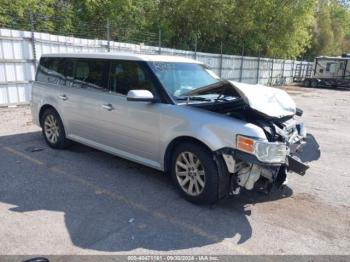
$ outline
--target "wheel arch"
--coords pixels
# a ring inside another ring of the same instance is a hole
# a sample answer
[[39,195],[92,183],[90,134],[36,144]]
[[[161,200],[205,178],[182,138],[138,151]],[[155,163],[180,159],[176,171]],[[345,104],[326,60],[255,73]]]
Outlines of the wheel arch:
[[194,143],[200,145],[204,147],[209,151],[212,152],[212,151],[209,146],[202,141],[196,138],[189,136],[181,136],[174,138],[168,145],[165,151],[164,158],[164,172],[169,174],[171,167],[172,151],[174,150],[176,146],[182,143]]
[[42,126],[42,117],[44,112],[49,109],[53,109],[59,116],[59,114],[55,107],[50,104],[46,104],[42,105],[39,111],[39,121],[41,128]]

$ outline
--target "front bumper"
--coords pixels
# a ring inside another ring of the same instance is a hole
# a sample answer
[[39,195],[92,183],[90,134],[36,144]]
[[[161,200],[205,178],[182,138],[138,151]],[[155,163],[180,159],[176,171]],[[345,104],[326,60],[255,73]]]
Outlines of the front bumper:
[[[288,173],[291,172],[301,175],[305,175],[306,170],[310,167],[300,161],[297,156],[291,154],[287,156],[285,163],[267,163],[261,161],[254,155],[231,148],[224,148],[216,151],[216,157],[219,169],[220,177],[219,189],[221,197],[227,192],[235,192],[239,188],[243,187],[249,190],[253,188],[255,183],[259,180],[264,180],[271,187],[273,185],[278,188],[279,188],[286,183]],[[302,143],[298,147],[299,150],[306,143]],[[239,167],[244,166],[244,171]],[[230,186],[227,188],[227,183]],[[295,154],[298,151],[294,151]]]
[[303,176],[308,168],[309,168],[309,166],[300,161],[297,157],[288,155],[287,158],[287,162],[288,162],[287,166],[287,170]]
[[[234,148],[224,148],[215,152],[220,174],[219,188],[220,196],[223,196],[225,192],[236,194],[242,188],[249,190],[264,184],[269,191],[273,188],[279,188],[287,182],[287,177],[289,173],[295,173],[304,176],[309,166],[305,164],[298,158],[298,154],[306,145],[306,131],[302,124],[298,124],[294,121],[290,121],[284,130],[279,130],[279,134],[284,136],[288,149],[288,153],[284,161],[277,163],[270,163],[259,160],[256,155],[241,151]],[[227,191],[227,181],[229,181],[229,188]]]
[[296,156],[288,155],[285,163],[281,164],[282,163],[268,163],[259,161],[256,156],[237,150],[232,150],[230,154],[237,162],[237,160],[241,161],[255,165],[258,165],[265,168],[268,167],[275,169],[275,168],[284,167],[289,171],[293,172],[300,175],[305,175],[306,170],[310,167],[309,166],[301,162]]

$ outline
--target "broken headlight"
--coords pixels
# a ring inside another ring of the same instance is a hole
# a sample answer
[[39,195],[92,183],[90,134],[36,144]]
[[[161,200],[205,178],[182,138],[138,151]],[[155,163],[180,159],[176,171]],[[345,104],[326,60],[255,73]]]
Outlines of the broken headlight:
[[237,135],[236,142],[236,148],[241,151],[251,154],[255,155],[260,162],[275,163],[285,163],[289,150],[285,143],[275,142],[269,142],[264,140],[248,137],[243,136],[241,135]]

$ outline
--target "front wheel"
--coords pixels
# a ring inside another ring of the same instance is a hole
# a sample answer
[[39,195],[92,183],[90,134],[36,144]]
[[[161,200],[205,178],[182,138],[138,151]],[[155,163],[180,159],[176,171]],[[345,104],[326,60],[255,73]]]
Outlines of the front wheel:
[[198,204],[211,204],[218,200],[218,169],[213,157],[212,152],[203,146],[191,142],[178,145],[174,151],[172,162],[172,178],[178,190],[188,201]]

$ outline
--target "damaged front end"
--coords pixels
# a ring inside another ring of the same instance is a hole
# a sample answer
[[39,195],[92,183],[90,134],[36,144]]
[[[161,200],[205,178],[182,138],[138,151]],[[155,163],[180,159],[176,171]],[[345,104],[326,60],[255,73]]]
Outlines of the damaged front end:
[[[251,191],[255,186],[266,191],[270,191],[273,187],[280,188],[287,183],[287,176],[290,171],[300,175],[304,175],[308,167],[298,159],[297,154],[304,144],[304,137],[298,134],[298,139],[293,137],[293,142],[277,142],[261,141],[239,135],[237,135],[236,149],[228,148],[224,148],[216,151],[216,156],[223,158],[222,162],[226,168],[225,170],[228,174],[222,176],[229,176],[229,182],[230,188],[227,190],[232,194],[239,194],[241,187]],[[298,130],[297,124],[294,129]],[[223,196],[225,192],[221,192]]]
[[[251,123],[259,127],[264,131],[266,138],[257,138],[245,136],[245,134],[237,134],[234,147],[223,148],[215,152],[218,160],[221,158],[222,171],[229,173],[230,185],[229,191],[234,194],[239,193],[240,189],[243,188],[250,190],[257,186],[269,190],[274,186],[279,188],[287,182],[287,173],[292,172],[303,176],[308,168],[297,156],[299,152],[305,144],[306,132],[303,124],[297,119],[303,114],[302,110],[296,108],[294,102],[287,93],[279,89],[256,85],[251,85],[232,82],[227,82],[225,87],[221,89],[224,97],[237,97],[234,99],[223,99],[214,103],[199,103],[192,106],[194,106],[231,117],[239,119],[247,123]],[[206,92],[213,92],[213,89],[202,90],[202,95]],[[222,180],[228,179],[223,176]]]

